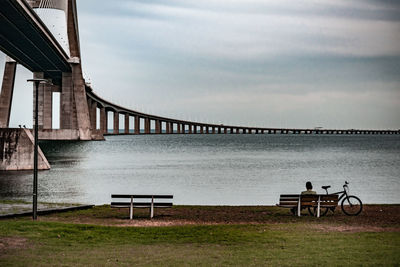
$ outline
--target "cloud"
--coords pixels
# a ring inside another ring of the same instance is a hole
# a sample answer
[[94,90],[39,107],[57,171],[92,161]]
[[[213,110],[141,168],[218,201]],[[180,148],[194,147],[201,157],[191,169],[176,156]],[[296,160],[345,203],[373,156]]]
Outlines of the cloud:
[[[86,0],[78,2],[80,34],[84,70],[91,79],[97,93],[112,101],[139,109],[147,109],[161,115],[172,115],[228,121],[238,124],[248,121],[256,125],[278,124],[284,121],[286,125],[310,126],[336,124],[374,127],[388,125],[400,128],[400,119],[392,114],[399,114],[400,98],[400,5],[397,1],[353,0],[301,0],[297,1],[285,0],[276,1],[258,0],[170,0],[142,0],[128,1],[124,0],[102,1]],[[318,108],[318,115],[310,106]]]

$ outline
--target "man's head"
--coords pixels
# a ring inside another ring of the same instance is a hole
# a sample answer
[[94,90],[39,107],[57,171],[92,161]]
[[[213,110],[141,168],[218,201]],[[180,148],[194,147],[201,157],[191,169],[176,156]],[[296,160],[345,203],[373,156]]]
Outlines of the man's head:
[[307,183],[306,181],[306,189],[308,190],[312,190],[313,188],[312,184],[309,180]]

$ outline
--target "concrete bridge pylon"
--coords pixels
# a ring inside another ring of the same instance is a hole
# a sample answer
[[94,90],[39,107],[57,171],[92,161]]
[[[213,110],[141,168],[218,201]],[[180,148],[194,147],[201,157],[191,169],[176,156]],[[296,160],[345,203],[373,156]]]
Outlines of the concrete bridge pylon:
[[[71,71],[60,73],[60,79],[56,81],[52,80],[53,85],[44,84],[40,86],[38,91],[39,103],[39,108],[38,112],[39,116],[39,139],[60,140],[89,140],[102,138],[102,136],[92,136],[92,125],[90,121],[88,105],[85,88],[85,82],[82,74],[81,57],[79,38],[78,22],[76,4],[76,0],[54,0],[50,1],[42,0],[28,0],[29,5],[35,10],[37,15],[45,24],[69,57],[68,61]],[[16,62],[7,58],[0,97],[0,128],[8,128],[12,102],[12,98],[14,87]],[[60,92],[60,129],[52,129],[52,121],[53,93]],[[33,71],[33,78],[47,78],[45,72]],[[33,107],[33,114],[36,112]],[[35,90],[33,90],[35,99]]]

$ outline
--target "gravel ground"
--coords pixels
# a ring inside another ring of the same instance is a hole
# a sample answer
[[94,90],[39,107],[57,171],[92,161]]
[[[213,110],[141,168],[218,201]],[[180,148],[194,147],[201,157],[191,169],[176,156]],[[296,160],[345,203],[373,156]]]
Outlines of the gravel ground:
[[292,223],[301,223],[307,227],[312,227],[324,231],[393,231],[398,232],[400,229],[400,205],[366,205],[360,215],[356,216],[347,216],[341,212],[339,207],[334,213],[330,213],[326,216],[319,218],[308,215],[305,210],[301,218],[294,216],[287,209],[270,206],[176,206],[166,209],[155,209],[155,218],[149,219],[147,209],[135,209],[135,215],[133,220],[129,220],[129,213],[128,209],[117,209],[106,206],[95,207],[94,209],[80,212],[71,212],[63,214],[56,214],[41,216],[39,220],[48,221],[59,221],[77,223],[120,226],[124,227],[135,226],[163,226],[186,225],[229,224],[269,224]]

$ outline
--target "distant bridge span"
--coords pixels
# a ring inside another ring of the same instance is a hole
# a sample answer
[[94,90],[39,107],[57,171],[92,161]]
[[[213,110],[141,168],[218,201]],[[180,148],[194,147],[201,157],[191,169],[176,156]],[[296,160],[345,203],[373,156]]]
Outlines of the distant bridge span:
[[[154,115],[148,114],[130,109],[114,104],[107,100],[103,99],[94,93],[93,89],[87,84],[86,89],[87,97],[92,129],[97,129],[97,109],[100,109],[100,127],[99,131],[104,135],[135,134],[400,134],[399,130],[376,130],[354,129],[328,129],[316,128],[312,129],[302,128],[276,128],[254,127],[214,124],[182,120]],[[107,112],[113,112],[113,131],[109,133]],[[119,120],[120,114],[124,115],[124,129],[120,133]],[[130,126],[130,117],[134,117],[134,124]],[[141,125],[141,121],[144,121],[144,125]]]

